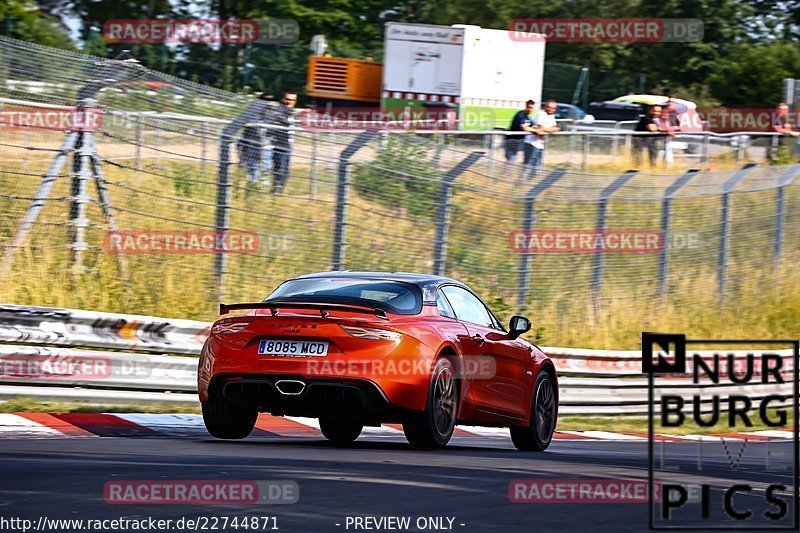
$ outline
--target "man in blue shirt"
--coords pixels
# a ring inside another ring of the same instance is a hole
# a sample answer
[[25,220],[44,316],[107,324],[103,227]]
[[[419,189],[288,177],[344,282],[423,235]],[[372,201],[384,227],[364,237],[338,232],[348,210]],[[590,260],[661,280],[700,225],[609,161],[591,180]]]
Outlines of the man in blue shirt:
[[528,100],[524,109],[517,112],[514,116],[508,130],[512,132],[521,132],[518,134],[510,134],[506,136],[505,154],[507,161],[512,162],[516,159],[517,152],[523,150],[523,159],[525,166],[530,163],[533,152],[532,145],[524,142],[526,134],[536,132],[532,125],[532,117],[535,107],[535,102],[532,100]]

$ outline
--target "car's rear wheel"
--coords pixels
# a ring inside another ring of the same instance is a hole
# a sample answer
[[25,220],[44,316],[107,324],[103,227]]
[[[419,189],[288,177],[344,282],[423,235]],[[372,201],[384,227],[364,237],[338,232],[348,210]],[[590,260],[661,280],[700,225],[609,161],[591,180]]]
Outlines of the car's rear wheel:
[[511,427],[511,437],[516,449],[524,451],[544,451],[551,443],[557,419],[557,405],[554,381],[547,372],[541,371],[535,383],[531,409],[530,423],[529,427]]
[[435,362],[430,381],[425,411],[412,415],[404,421],[403,426],[404,434],[411,445],[418,448],[437,448],[444,447],[449,441],[454,431],[458,409],[458,384],[455,367],[452,361],[446,358],[440,358]]
[[246,437],[253,431],[258,414],[257,407],[246,408],[228,401],[221,395],[216,395],[202,403],[202,410],[203,418],[206,428],[211,435],[217,438],[228,439],[242,439]]
[[319,421],[321,432],[325,438],[338,445],[347,445],[356,440],[363,430],[363,425],[347,420],[331,418],[320,418]]

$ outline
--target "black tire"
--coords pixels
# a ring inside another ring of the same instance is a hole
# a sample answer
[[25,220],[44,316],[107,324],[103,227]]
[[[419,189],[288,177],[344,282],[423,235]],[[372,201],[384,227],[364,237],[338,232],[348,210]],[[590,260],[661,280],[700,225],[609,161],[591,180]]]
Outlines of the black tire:
[[409,443],[416,448],[440,448],[446,446],[452,436],[455,426],[458,411],[459,395],[459,387],[455,367],[452,361],[446,358],[439,358],[435,363],[431,375],[425,411],[412,414],[404,421],[403,426],[404,433]]
[[557,420],[557,404],[554,380],[547,372],[541,371],[535,382],[532,402],[530,423],[529,427],[511,427],[511,436],[513,443],[518,450],[525,451],[543,451],[548,448],[551,443]]
[[319,418],[320,429],[324,437],[335,444],[340,446],[352,444],[352,442],[356,440],[363,430],[363,425],[347,420],[331,418]]
[[249,409],[245,409],[228,401],[221,395],[211,396],[208,401],[202,402],[202,411],[204,423],[208,432],[214,437],[224,439],[242,439],[247,437],[253,430],[259,411],[254,407]]

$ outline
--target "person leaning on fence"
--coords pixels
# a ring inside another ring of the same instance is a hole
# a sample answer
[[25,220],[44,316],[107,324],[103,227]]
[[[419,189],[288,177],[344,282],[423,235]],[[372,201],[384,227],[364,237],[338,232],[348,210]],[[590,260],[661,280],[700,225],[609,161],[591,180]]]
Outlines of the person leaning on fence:
[[773,119],[773,131],[781,134],[780,145],[785,148],[779,151],[787,151],[790,157],[796,157],[800,158],[800,138],[800,134],[791,123],[789,119],[789,106],[785,103],[780,103],[776,109],[775,115]]
[[525,142],[526,134],[533,132],[532,123],[532,114],[534,113],[535,103],[533,100],[528,100],[525,105],[524,109],[517,112],[514,116],[508,130],[512,132],[522,132],[517,134],[510,134],[506,136],[505,151],[505,155],[508,162],[514,162],[519,151],[523,149],[523,161],[525,165],[529,164],[533,153],[531,144]]
[[557,102],[554,100],[547,100],[539,111],[535,113],[532,119],[532,125],[534,132],[526,136],[525,142],[531,145],[532,149],[531,165],[533,169],[537,170],[541,168],[543,164],[543,154],[545,147],[545,134],[550,133],[554,133],[560,131],[555,116],[557,109]]
[[[239,157],[239,164],[246,169],[248,183],[256,183],[262,178],[265,186],[269,185],[271,166],[271,158],[272,148],[270,140],[263,126],[252,124],[244,127],[240,138],[236,145]],[[263,93],[258,98],[262,100],[270,100],[273,96]],[[256,118],[257,123],[263,121],[266,115]]]
[[669,97],[666,106],[662,109],[661,116],[661,121],[663,128],[667,135],[664,144],[664,161],[668,168],[673,164],[674,158],[674,140],[677,134],[681,129],[680,121],[677,112],[677,103],[673,97]]
[[270,129],[269,134],[274,147],[273,156],[273,173],[274,179],[272,193],[280,194],[284,192],[289,175],[291,153],[294,133],[293,129],[294,123],[294,108],[297,102],[297,97],[296,93],[286,91],[283,95],[279,106],[271,111],[268,121],[270,125],[276,127]]
[[[650,167],[654,167],[657,162],[660,149],[664,139],[665,131],[662,123],[661,116],[662,108],[656,105],[649,108],[642,117],[635,128],[634,132],[642,132],[642,134],[633,136],[633,151],[634,165],[639,168],[642,162],[641,154],[643,150],[647,150]],[[649,133],[647,136],[643,133]]]

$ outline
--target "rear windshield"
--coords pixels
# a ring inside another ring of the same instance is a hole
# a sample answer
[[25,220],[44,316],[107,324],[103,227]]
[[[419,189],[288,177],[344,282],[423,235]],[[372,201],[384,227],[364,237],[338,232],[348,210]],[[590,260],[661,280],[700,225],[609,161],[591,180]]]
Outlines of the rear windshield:
[[301,301],[336,303],[354,303],[373,306],[392,312],[402,314],[418,314],[421,310],[422,301],[420,289],[414,284],[395,281],[345,278],[307,278],[287,281],[278,287],[266,300],[283,299]]

